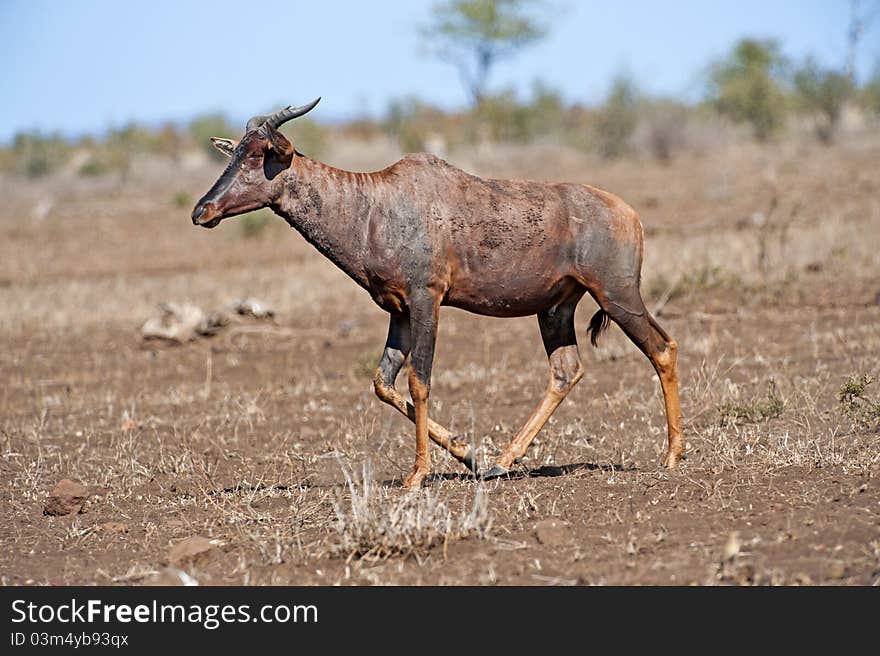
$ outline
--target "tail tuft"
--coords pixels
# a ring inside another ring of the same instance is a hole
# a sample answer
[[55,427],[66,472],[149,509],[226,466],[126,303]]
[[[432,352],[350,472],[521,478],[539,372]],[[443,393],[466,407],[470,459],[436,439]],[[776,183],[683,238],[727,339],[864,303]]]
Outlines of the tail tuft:
[[602,332],[606,330],[609,324],[610,317],[603,309],[599,309],[593,316],[589,324],[590,338],[591,343],[594,347],[598,347],[598,339]]

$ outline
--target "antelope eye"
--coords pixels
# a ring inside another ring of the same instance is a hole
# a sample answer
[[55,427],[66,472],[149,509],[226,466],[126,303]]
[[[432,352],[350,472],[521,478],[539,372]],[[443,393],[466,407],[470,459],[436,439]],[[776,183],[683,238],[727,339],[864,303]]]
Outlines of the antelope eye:
[[262,154],[258,151],[253,151],[248,155],[249,159],[251,159],[255,160],[260,159],[261,155]]

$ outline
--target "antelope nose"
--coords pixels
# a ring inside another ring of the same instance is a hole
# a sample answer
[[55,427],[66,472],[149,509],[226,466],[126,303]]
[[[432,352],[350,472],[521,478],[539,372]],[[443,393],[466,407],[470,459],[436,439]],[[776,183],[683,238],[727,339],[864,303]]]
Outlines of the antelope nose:
[[210,204],[198,204],[194,209],[191,216],[194,225],[200,225],[200,220],[203,216],[209,212]]

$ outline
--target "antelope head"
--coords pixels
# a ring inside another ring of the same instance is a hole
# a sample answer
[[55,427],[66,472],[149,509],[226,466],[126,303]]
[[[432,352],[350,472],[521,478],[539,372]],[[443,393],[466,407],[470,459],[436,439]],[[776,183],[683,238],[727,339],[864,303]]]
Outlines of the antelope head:
[[192,213],[193,224],[208,228],[216,227],[224,218],[256,210],[267,206],[271,203],[276,192],[273,182],[278,175],[289,167],[295,154],[293,144],[277,130],[283,123],[305,114],[315,107],[321,98],[299,107],[288,107],[271,114],[254,116],[247,122],[245,134],[239,142],[212,136],[211,141],[216,148],[232,159],[214,185],[197,203]]

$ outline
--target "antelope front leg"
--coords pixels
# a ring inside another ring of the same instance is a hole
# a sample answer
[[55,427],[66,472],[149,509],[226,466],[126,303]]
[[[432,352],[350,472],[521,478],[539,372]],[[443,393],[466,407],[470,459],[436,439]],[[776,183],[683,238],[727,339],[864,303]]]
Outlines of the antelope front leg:
[[[415,408],[402,397],[395,388],[395,382],[410,350],[410,321],[407,315],[392,315],[384,351],[373,380],[375,393],[384,402],[393,407],[413,422],[416,420]],[[450,453],[454,458],[476,473],[476,468],[473,450],[467,443],[459,442],[448,429],[428,418],[428,432],[430,439]]]
[[419,487],[431,470],[431,458],[428,449],[428,401],[430,389],[430,382],[439,313],[439,301],[426,292],[414,294],[410,301],[410,332],[412,348],[410,359],[409,378],[409,390],[413,401],[416,436],[416,456],[413,470],[402,485],[408,489]]

